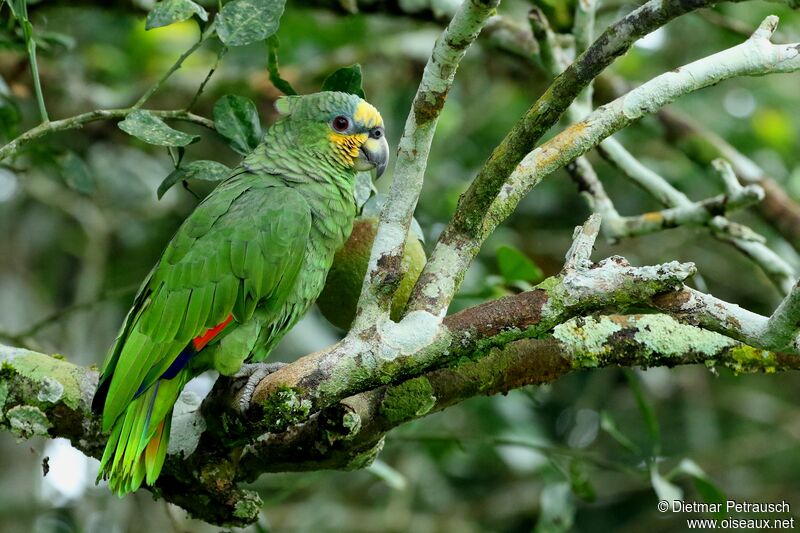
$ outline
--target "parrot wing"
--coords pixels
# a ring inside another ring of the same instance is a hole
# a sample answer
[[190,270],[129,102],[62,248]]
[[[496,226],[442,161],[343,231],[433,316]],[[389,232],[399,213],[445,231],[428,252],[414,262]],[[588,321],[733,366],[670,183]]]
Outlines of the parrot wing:
[[191,341],[198,351],[209,341],[209,335],[222,330],[231,319],[240,324],[249,320],[258,304],[269,309],[278,309],[287,297],[302,264],[311,225],[311,210],[301,194],[287,187],[275,187],[255,174],[241,174],[228,180],[202,202],[182,225],[143,285],[107,358],[98,390],[106,389],[105,402],[103,409],[103,426],[106,431],[139,393],[153,385],[173,364]]

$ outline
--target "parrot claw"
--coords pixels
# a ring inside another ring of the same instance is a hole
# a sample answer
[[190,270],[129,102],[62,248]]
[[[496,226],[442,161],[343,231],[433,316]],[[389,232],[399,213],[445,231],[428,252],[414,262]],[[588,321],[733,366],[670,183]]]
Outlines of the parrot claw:
[[278,362],[272,363],[257,363],[243,364],[239,371],[231,377],[235,379],[240,378],[248,378],[244,386],[239,401],[239,408],[241,413],[245,414],[249,409],[252,396],[259,382],[271,374],[279,370],[287,365],[288,363]]

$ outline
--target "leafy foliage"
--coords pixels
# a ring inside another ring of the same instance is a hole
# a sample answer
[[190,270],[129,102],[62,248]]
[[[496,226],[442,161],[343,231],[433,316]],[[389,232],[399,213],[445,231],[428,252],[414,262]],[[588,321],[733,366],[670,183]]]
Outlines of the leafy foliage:
[[277,31],[280,18],[284,10],[285,0],[232,0],[224,5],[218,16],[218,34],[223,43],[229,46],[242,46],[266,39]]
[[182,21],[196,15],[201,21],[208,21],[208,13],[203,7],[191,0],[162,0],[156,4],[147,16],[145,28],[148,30],[170,25],[176,22]]
[[535,283],[544,279],[544,275],[541,269],[532,261],[520,251],[510,246],[505,245],[498,248],[495,253],[498,266],[501,274],[507,283],[511,284],[517,281],[524,281]]
[[252,100],[245,97],[233,95],[226,95],[219,99],[214,106],[213,112],[216,131],[228,140],[230,147],[240,154],[245,155],[251,152],[261,140],[262,132],[256,107]]
[[366,98],[362,85],[362,72],[360,64],[355,64],[347,67],[343,67],[336,70],[325,79],[322,85],[321,91],[338,91],[357,95],[362,98]]
[[162,181],[157,190],[157,196],[160,200],[166,192],[177,183],[184,180],[193,179],[212,182],[222,181],[230,175],[231,169],[220,163],[214,161],[204,160],[198,160],[179,167],[174,170]]
[[147,111],[141,110],[136,110],[131,113],[122,121],[118,123],[118,127],[130,135],[150,144],[162,146],[177,147],[183,147],[198,141],[201,138],[197,135],[191,135],[172,128],[166,124],[163,120]]

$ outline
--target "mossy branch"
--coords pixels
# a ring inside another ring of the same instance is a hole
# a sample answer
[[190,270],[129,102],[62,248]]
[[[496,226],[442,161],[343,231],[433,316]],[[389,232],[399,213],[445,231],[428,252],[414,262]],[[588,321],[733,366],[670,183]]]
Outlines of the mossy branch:
[[[756,349],[724,336],[678,322],[665,315],[616,315],[569,319],[541,337],[506,341],[501,331],[494,342],[488,337],[482,340],[488,343],[481,356],[463,357],[452,364],[391,385],[385,385],[351,396],[277,432],[248,442],[235,462],[225,436],[218,434],[220,420],[232,423],[231,413],[224,408],[232,402],[207,403],[203,419],[189,393],[180,399],[189,409],[178,407],[171,439],[171,454],[156,487],[150,488],[156,495],[182,507],[195,517],[212,523],[242,526],[256,521],[262,504],[256,493],[239,488],[240,481],[252,481],[264,472],[305,471],[324,469],[353,469],[367,466],[381,450],[386,434],[395,427],[446,408],[474,396],[500,393],[529,384],[550,383],[573,371],[611,366],[673,366],[691,364],[728,368],[736,372],[775,372],[800,368],[800,360],[795,356]],[[21,440],[37,436],[66,438],[87,456],[100,457],[105,441],[98,418],[90,412],[90,401],[97,378],[97,371],[70,364],[62,359],[24,350],[0,347],[0,428],[9,430]],[[231,389],[219,388],[229,394]]]
[[[693,291],[687,301],[682,282],[695,271],[692,264],[671,263],[649,267],[631,267],[623,258],[613,257],[595,264],[589,259],[601,222],[597,214],[577,229],[562,272],[529,291],[470,308],[443,319],[413,313],[397,324],[364,332],[357,342],[351,338],[323,352],[308,355],[263,379],[253,394],[247,420],[238,411],[242,381],[220,380],[204,403],[188,392],[175,404],[168,461],[152,492],[210,523],[242,526],[256,521],[262,504],[257,494],[239,487],[239,482],[253,480],[264,472],[359,468],[369,464],[380,451],[386,433],[397,426],[480,394],[493,394],[529,384],[550,382],[571,371],[610,365],[643,366],[701,363],[711,366],[725,366],[739,372],[788,370],[800,366],[797,355],[772,352],[744,344],[741,340],[759,340],[768,320]],[[36,436],[65,437],[88,456],[99,457],[106,441],[97,416],[89,409],[98,373],[37,352],[0,346],[0,426],[22,439]],[[666,315],[593,317],[590,313],[620,310],[650,302],[706,329],[680,323]],[[745,330],[741,324],[757,324]]]

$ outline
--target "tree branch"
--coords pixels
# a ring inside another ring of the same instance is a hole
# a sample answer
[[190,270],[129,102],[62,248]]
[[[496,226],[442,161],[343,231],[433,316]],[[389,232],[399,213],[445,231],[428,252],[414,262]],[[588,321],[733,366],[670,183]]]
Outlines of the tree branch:
[[[451,224],[440,239],[413,292],[408,308],[436,314],[447,308],[467,268],[486,236],[515,209],[519,201],[546,176],[580,156],[610,135],[646,115],[655,111],[685,94],[736,76],[753,76],[771,73],[792,72],[800,69],[800,44],[772,44],[767,37],[776,27],[778,18],[771,16],[766,19],[752,37],[742,44],[702,59],[657,77],[608,104],[597,109],[581,121],[569,127],[525,156],[487,209],[482,209],[482,201],[474,204],[468,201],[469,191],[462,199]],[[463,223],[455,222],[465,211],[471,212],[469,216],[481,218],[481,230],[476,233],[454,228],[464,228]]]
[[636,40],[681,15],[712,3],[704,0],[651,0],[606,29],[601,36],[562,73],[556,78],[547,90],[526,113],[497,147],[468,189],[461,198],[456,213],[441,239],[442,244],[449,245],[465,238],[478,238],[486,235],[484,216],[513,171],[546,131],[551,128],[583,89],[618,56],[623,54]]
[[793,349],[800,347],[800,338],[797,333],[800,328],[800,281],[795,284],[769,319],[762,334],[762,341],[771,346],[786,346],[791,343]]
[[797,249],[800,249],[800,206],[786,192],[780,185],[753,161],[744,155],[726,141],[677,111],[660,111],[658,117],[666,131],[667,139],[681,149],[693,160],[701,165],[708,165],[710,159],[720,157],[729,161],[738,179],[743,183],[757,183],[765,190],[765,200],[756,206],[762,218],[777,229],[779,233]]
[[[733,222],[721,216],[715,216],[706,220],[706,224],[714,237],[731,245],[760,267],[782,293],[786,294],[794,284],[796,277],[795,269],[767,246],[763,237],[747,227]],[[676,189],[665,179],[638,161],[612,136],[600,142],[599,151],[603,156],[622,171],[624,175],[666,205],[679,209],[691,209],[693,205],[690,199]],[[628,236],[627,229],[623,217],[619,217],[610,222],[606,230],[611,239]],[[726,187],[734,193],[741,192],[742,188],[736,188],[730,182],[730,177],[725,177]],[[594,188],[603,186],[599,184]]]
[[[574,318],[554,327],[552,336],[519,339],[488,346],[484,355],[425,373],[394,385],[386,385],[351,396],[277,432],[250,441],[230,440],[230,425],[236,423],[224,406],[231,406],[230,389],[222,388],[223,404],[206,403],[202,417],[190,392],[183,396],[176,407],[168,461],[156,487],[150,489],[157,495],[188,510],[194,517],[218,524],[245,525],[256,520],[262,504],[256,494],[237,487],[239,481],[251,481],[266,472],[359,468],[368,465],[380,450],[386,433],[400,425],[443,409],[474,396],[496,394],[530,384],[550,383],[573,371],[610,366],[672,366],[690,364],[727,367],[737,372],[773,372],[800,368],[800,361],[796,356],[759,350],[720,335],[679,323],[664,314]],[[39,353],[0,346],[0,425],[21,439],[36,436],[68,438],[76,448],[93,457],[100,457],[105,441],[98,419],[89,408],[98,373]],[[501,317],[496,308],[472,312],[474,317]],[[258,424],[240,429],[262,432]],[[240,453],[232,454],[231,448],[243,447]]]
[[[15,155],[26,145],[32,141],[55,132],[79,128],[94,121],[120,119],[136,109],[132,107],[116,109],[96,110],[64,119],[43,123],[29,130],[7,144],[0,148],[0,161]],[[215,125],[212,120],[206,118],[184,110],[147,110],[150,114],[162,118],[179,120],[194,123],[213,130]]]
[[751,185],[736,193],[723,194],[697,202],[685,207],[676,207],[654,212],[645,213],[641,215],[620,218],[618,228],[619,236],[632,236],[648,234],[679,226],[700,226],[707,225],[714,218],[730,211],[745,207],[758,202],[763,198],[763,190],[759,187]]
[[[798,368],[798,356],[769,352],[744,345],[730,337],[758,340],[760,331],[748,329],[750,324],[764,324],[768,320],[692,290],[688,294],[702,303],[691,308],[677,296],[676,315],[732,334],[727,337],[678,323],[664,315],[586,318],[593,311],[615,310],[652,301],[667,309],[670,301],[661,294],[684,295],[683,280],[693,272],[693,265],[675,262],[651,267],[632,267],[618,256],[593,264],[589,257],[599,229],[599,216],[594,215],[576,231],[563,271],[530,291],[480,305],[430,323],[436,328],[416,335],[427,326],[410,314],[401,323],[364,333],[360,345],[351,338],[325,351],[306,356],[262,380],[253,395],[248,420],[241,418],[237,406],[243,382],[220,379],[203,405],[188,392],[175,404],[168,461],[155,487],[149,489],[207,522],[242,526],[256,521],[262,503],[255,493],[239,488],[238,482],[252,480],[264,472],[329,468],[358,468],[370,463],[381,449],[384,435],[392,428],[478,394],[491,394],[532,383],[550,382],[572,370],[619,364],[648,366],[698,363],[727,366],[737,371],[771,371]],[[40,353],[0,346],[0,424],[21,439],[35,436],[64,437],[89,456],[99,457],[105,441],[98,418],[89,409],[98,373]]]
[[497,7],[499,0],[465,0],[435,44],[425,69],[405,125],[404,133],[399,143],[391,189],[381,211],[380,220],[363,286],[353,330],[357,332],[379,321],[387,320],[393,297],[403,277],[402,260],[410,223],[422,188],[428,156],[439,116],[453,82],[459,63]]

